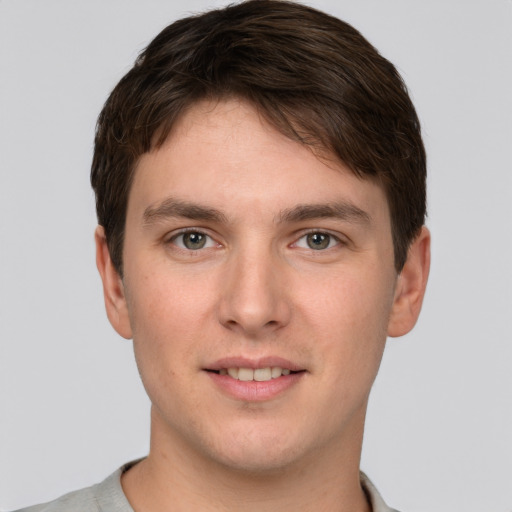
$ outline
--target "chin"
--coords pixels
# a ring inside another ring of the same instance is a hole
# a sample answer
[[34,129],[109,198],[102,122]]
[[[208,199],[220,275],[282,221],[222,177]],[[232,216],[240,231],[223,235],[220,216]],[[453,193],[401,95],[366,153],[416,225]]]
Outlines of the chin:
[[[208,450],[208,456],[226,469],[242,473],[263,475],[282,471],[287,468],[299,464],[301,460],[307,458],[308,449],[304,438],[294,439],[289,430],[279,434],[275,432],[266,434],[260,430],[253,436],[254,432],[241,431],[226,435],[216,441]],[[230,439],[229,444],[224,441]]]
[[231,450],[216,457],[217,461],[227,470],[233,471],[250,476],[259,475],[263,476],[273,474],[277,472],[281,473],[286,469],[298,464],[302,457],[292,449],[279,449],[253,450],[245,446],[238,450]]

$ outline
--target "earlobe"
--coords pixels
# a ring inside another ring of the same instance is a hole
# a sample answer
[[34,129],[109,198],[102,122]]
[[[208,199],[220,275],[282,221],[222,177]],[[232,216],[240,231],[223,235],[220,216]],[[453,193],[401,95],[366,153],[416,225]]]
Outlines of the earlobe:
[[398,278],[394,298],[393,305],[388,326],[388,336],[395,337],[401,336],[409,332],[414,326],[419,316],[426,287],[430,266],[430,232],[424,225],[419,234],[409,248],[407,260]]
[[123,282],[112,262],[108,248],[103,226],[98,226],[95,232],[96,254],[96,264],[102,280],[105,305],[108,318],[111,324],[118,333],[123,337],[127,339],[132,339],[132,333],[126,300]]

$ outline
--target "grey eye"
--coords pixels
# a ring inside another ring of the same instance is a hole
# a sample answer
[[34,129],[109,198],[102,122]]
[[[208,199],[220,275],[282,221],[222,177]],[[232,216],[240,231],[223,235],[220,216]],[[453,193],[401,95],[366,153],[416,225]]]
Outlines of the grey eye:
[[331,235],[324,233],[311,233],[306,236],[306,240],[308,247],[314,250],[320,250],[325,249],[329,247],[331,242]]
[[190,251],[196,251],[200,249],[204,249],[209,241],[212,246],[212,241],[210,237],[198,231],[191,231],[187,233],[182,233],[174,238],[173,241],[177,246]]
[[169,242],[173,245],[181,249],[189,251],[197,251],[210,248],[218,247],[218,245],[214,239],[209,235],[200,231],[194,231],[190,231],[182,232],[172,237]]
[[206,244],[207,236],[201,233],[197,232],[189,232],[181,235],[182,237],[184,247],[191,250],[195,250],[202,249]]

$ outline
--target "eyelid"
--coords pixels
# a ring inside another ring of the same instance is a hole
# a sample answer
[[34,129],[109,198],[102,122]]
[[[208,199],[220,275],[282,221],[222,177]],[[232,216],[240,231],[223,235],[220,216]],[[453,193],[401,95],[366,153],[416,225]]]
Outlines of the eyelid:
[[336,242],[333,246],[327,247],[326,249],[316,250],[318,252],[326,251],[335,247],[342,246],[347,244],[346,240],[343,239],[343,237],[328,230],[324,229],[308,229],[301,232],[300,236],[296,237],[294,242],[290,245],[293,247],[297,247],[306,249],[311,250],[315,250],[309,247],[302,247],[298,246],[298,242],[303,239],[312,234],[320,234],[328,236]]
[[[205,229],[192,227],[186,227],[174,231],[165,237],[165,243],[174,245],[178,249],[189,252],[196,252],[216,246],[222,245],[216,241],[214,237],[210,234]],[[213,244],[195,250],[186,248],[179,245],[175,243],[176,239],[181,236],[188,233],[195,233],[203,235],[209,239]]]
[[[217,241],[215,237],[210,234],[207,229],[194,227],[192,226],[175,230],[166,236],[164,240],[166,244],[171,244],[180,249],[189,252],[194,252],[194,249],[189,249],[185,247],[181,247],[175,243],[176,238],[188,233],[198,233],[210,239],[210,245],[196,250],[199,251],[215,246],[220,247],[222,244]],[[336,242],[335,244],[323,250],[324,251],[342,245],[346,245],[347,242],[339,233],[335,234],[327,229],[310,228],[312,229],[302,230],[294,237],[294,240],[290,246],[293,247],[297,247],[299,241],[312,234],[321,234],[326,235]],[[306,249],[313,250],[308,247],[303,247]]]

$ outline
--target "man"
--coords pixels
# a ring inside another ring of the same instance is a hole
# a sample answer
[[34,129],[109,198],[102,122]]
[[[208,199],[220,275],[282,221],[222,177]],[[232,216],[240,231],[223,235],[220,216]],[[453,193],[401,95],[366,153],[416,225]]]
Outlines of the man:
[[252,0],[175,22],[154,39],[110,95],[98,121],[91,180],[95,191],[99,226],[96,232],[97,259],[109,321],[122,337],[132,338],[140,374],[152,403],[150,453],[145,459],[127,464],[100,484],[26,511],[217,511],[246,510],[383,512],[390,510],[359,467],[366,407],[387,337],[407,334],[418,318],[428,275],[430,235],[425,227],[425,156],[417,116],[398,73],[356,30],[339,20],[299,4],[273,0]]

